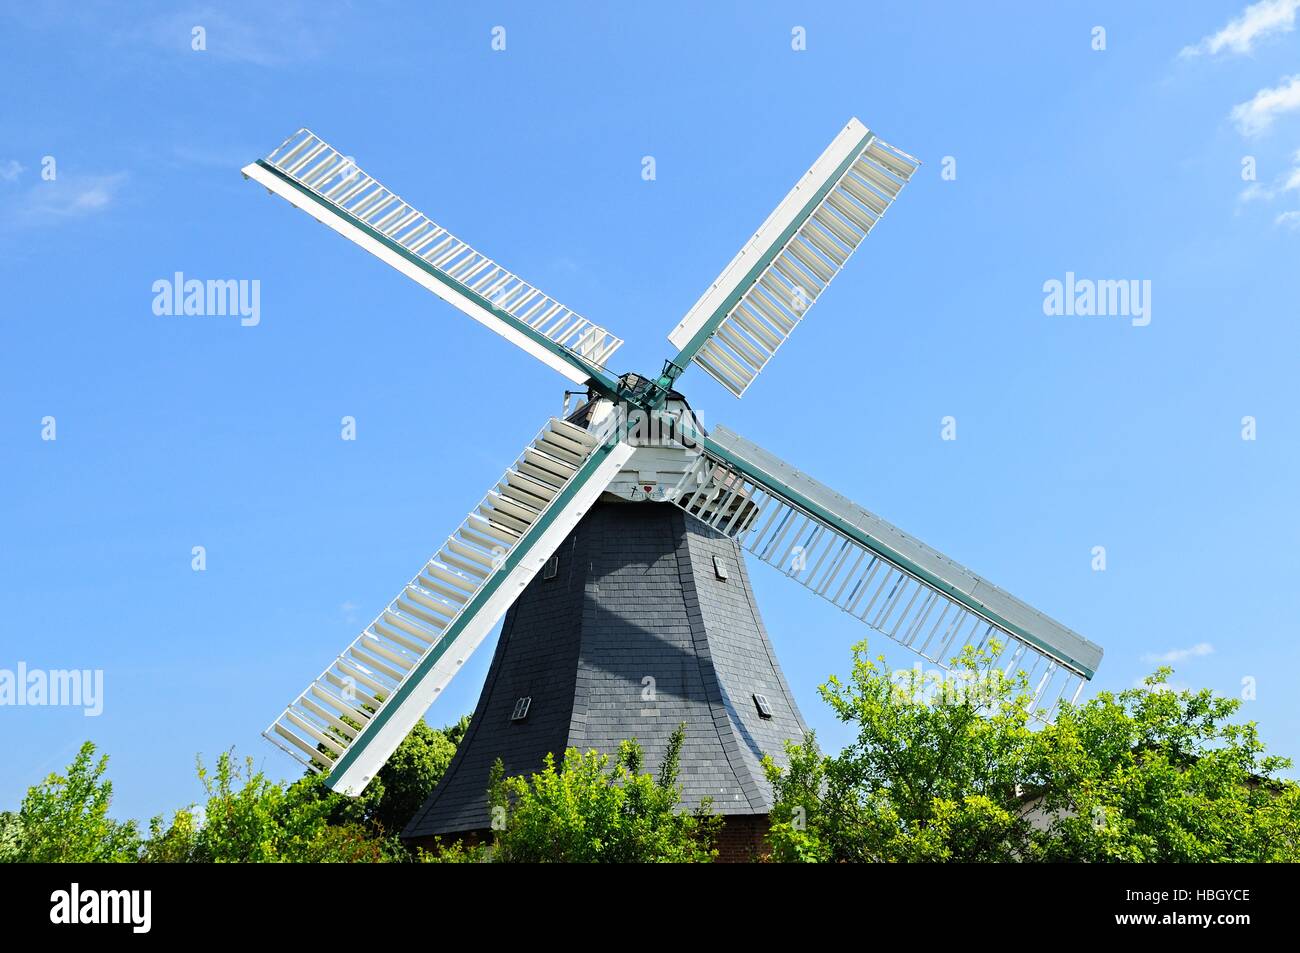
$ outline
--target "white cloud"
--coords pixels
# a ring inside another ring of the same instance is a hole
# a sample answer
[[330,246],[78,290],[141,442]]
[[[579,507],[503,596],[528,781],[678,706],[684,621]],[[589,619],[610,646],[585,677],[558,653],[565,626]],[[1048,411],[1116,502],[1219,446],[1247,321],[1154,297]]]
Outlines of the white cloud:
[[[256,22],[241,20],[214,6],[172,12],[115,32],[111,39],[130,45],[148,44],[173,54],[233,61],[271,68],[287,66],[319,58],[325,45],[321,38],[325,22],[335,18],[330,14],[317,11],[316,7],[295,2],[264,6],[259,10]],[[192,29],[202,27],[205,32],[206,49],[199,51],[192,50]]]
[[1283,191],[1300,190],[1300,152],[1298,152],[1293,159],[1296,164],[1292,169],[1282,187]]
[[9,206],[0,218],[0,224],[15,226],[49,225],[85,217],[102,212],[113,204],[126,177],[125,172],[93,176],[59,176],[55,181],[43,181],[31,186],[23,196]]
[[9,159],[0,161],[0,180],[9,181],[11,182],[17,179],[18,175],[25,169],[17,160]]
[[1225,51],[1236,54],[1246,54],[1251,52],[1256,41],[1273,34],[1291,32],[1294,28],[1297,12],[1300,8],[1300,0],[1262,0],[1249,6],[1235,19],[1218,32],[1205,37],[1197,45],[1185,47],[1181,52],[1181,56],[1188,57],[1204,54],[1215,55]]
[[[15,19],[28,30],[56,34],[65,39],[68,32],[76,30],[93,35],[95,42],[124,47],[128,55],[139,51],[151,57],[156,51],[195,59],[196,64],[209,60],[223,60],[269,67],[291,66],[319,58],[325,51],[354,38],[354,4],[323,4],[306,0],[278,0],[274,3],[234,4],[227,2],[151,4],[164,10],[154,17],[133,9],[146,4],[132,4],[131,16],[123,16],[119,5],[99,1],[70,4],[3,4],[3,19]],[[193,50],[194,27],[204,28],[206,50]],[[227,11],[233,7],[248,8],[242,15]]]
[[1207,656],[1214,652],[1214,648],[1210,643],[1202,642],[1187,648],[1176,648],[1163,653],[1148,653],[1141,658],[1146,663],[1165,664],[1181,662],[1190,658]]
[[1293,231],[1300,231],[1300,211],[1293,210],[1281,213],[1275,218],[1275,225],[1288,228]]
[[1243,204],[1256,201],[1270,202],[1289,191],[1300,191],[1300,150],[1292,155],[1292,168],[1281,176],[1274,177],[1272,183],[1250,182],[1237,194],[1238,201]]
[[1300,109],[1300,73],[1287,77],[1276,87],[1259,90],[1251,100],[1233,107],[1230,117],[1237,125],[1242,134],[1252,136],[1263,132],[1270,128],[1277,116]]

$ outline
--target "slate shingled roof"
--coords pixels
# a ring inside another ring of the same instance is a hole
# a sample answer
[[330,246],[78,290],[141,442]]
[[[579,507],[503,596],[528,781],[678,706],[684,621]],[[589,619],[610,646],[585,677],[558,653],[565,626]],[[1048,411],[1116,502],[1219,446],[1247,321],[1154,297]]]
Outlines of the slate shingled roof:
[[[692,808],[707,796],[721,815],[767,814],[771,795],[759,763],[763,753],[779,757],[784,739],[801,737],[805,727],[764,630],[739,547],[672,504],[598,502],[558,550],[558,571],[552,580],[539,573],[507,614],[487,678],[467,734],[441,783],[402,833],[407,839],[488,829],[487,780],[492,761],[501,756],[508,775],[537,771],[547,751],[560,755],[567,746],[613,754],[622,740],[634,737],[642,743],[649,768],[657,767],[673,729],[687,723],[680,773],[684,803]],[[532,698],[526,720],[511,722],[517,701]],[[753,694],[766,695],[772,717],[761,718]],[[721,559],[728,579],[718,579],[713,557]]]

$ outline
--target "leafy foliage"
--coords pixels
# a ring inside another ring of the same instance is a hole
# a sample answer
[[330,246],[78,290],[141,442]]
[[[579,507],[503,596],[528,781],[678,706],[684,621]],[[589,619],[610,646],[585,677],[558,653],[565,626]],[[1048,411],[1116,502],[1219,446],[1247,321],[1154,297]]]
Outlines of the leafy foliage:
[[469,722],[465,717],[452,727],[438,731],[421,722],[404,740],[361,799],[348,799],[328,790],[319,775],[309,775],[287,785],[270,780],[247,759],[241,764],[232,753],[221,753],[212,769],[198,761],[198,777],[204,791],[204,803],[179,809],[168,822],[161,816],[151,819],[147,838],[142,839],[135,822],[119,823],[108,817],[113,785],[104,778],[108,757],[94,758],[95,746],[87,741],[67,771],[30,789],[18,813],[0,814],[0,861],[59,862],[63,861],[228,862],[328,862],[405,861],[413,858],[396,835],[444,772]]
[[[882,659],[870,660],[863,642],[853,648],[853,668],[847,684],[833,676],[820,691],[838,718],[857,727],[857,737],[836,757],[823,757],[811,735],[800,744],[787,744],[789,767],[783,771],[769,758],[764,761],[776,800],[770,837],[774,859],[784,861],[947,861],[1014,860],[1023,854],[1029,831],[1017,785],[1027,772],[1034,744],[1024,703],[1028,700],[1023,679],[1009,678],[968,648],[956,666],[967,678],[949,679],[914,668],[891,680]],[[941,704],[928,703],[931,695],[941,695]]]
[[142,838],[135,822],[119,823],[108,817],[113,785],[105,778],[107,755],[95,760],[95,746],[87,741],[64,776],[54,775],[30,790],[18,813],[0,813],[0,861],[139,861],[155,863],[393,862],[416,859],[456,862],[494,860],[707,861],[713,857],[712,843],[720,822],[707,811],[678,812],[681,790],[677,783],[683,728],[675,732],[657,776],[643,772],[643,753],[635,741],[625,742],[611,768],[609,757],[568,751],[561,769],[551,757],[543,770],[530,778],[504,778],[498,762],[491,793],[505,823],[492,845],[449,845],[434,853],[411,855],[396,836],[445,771],[469,723],[465,718],[443,731],[418,724],[359,799],[346,798],[327,790],[320,775],[308,775],[287,785],[270,780],[248,759],[241,761],[231,752],[222,753],[210,767],[200,759],[196,767],[204,795],[202,802],[151,820],[147,837]]
[[464,716],[456,724],[440,730],[431,728],[423,721],[418,722],[370,783],[358,804],[364,821],[380,835],[396,836],[416,813],[445,772],[468,728],[470,717]]
[[179,812],[165,831],[157,817],[151,825],[151,837],[143,859],[174,862],[347,862],[385,860],[383,845],[370,837],[367,829],[356,823],[330,824],[336,795],[324,791],[318,778],[308,776],[284,787],[253,770],[253,759],[246,759],[242,771],[230,753],[222,753],[211,772],[200,761],[197,772],[208,797],[200,813],[188,808]]
[[103,777],[109,760],[106,755],[95,760],[95,745],[85,742],[64,775],[52,774],[43,782],[30,788],[16,816],[7,824],[4,837],[10,844],[5,850],[13,860],[32,862],[134,862],[140,845],[140,835],[135,822],[120,823],[108,817],[113,785]]
[[6,811],[0,813],[0,863],[15,862],[21,859],[21,826],[16,813]]
[[1105,692],[1081,706],[1066,709],[1052,726],[1043,732],[1037,754],[1043,789],[1037,792],[1038,810],[1050,818],[1050,829],[1035,841],[1041,859],[1140,862],[1295,862],[1300,860],[1300,785],[1274,777],[1292,762],[1266,753],[1254,723],[1235,724],[1230,721],[1242,702],[1217,696],[1208,690],[1175,692],[1163,687],[1171,671],[1163,668],[1146,680],[1146,687],[1114,694]]
[[[500,862],[708,862],[717,854],[713,846],[721,821],[706,804],[694,812],[678,811],[682,792],[677,782],[685,725],[674,731],[657,775],[643,773],[643,752],[636,740],[624,741],[611,766],[609,756],[568,748],[559,767],[553,755],[548,755],[543,769],[530,777],[504,777],[499,760],[494,770],[488,795],[499,823],[490,859]],[[473,853],[459,859],[478,859]]]
[[811,735],[786,747],[788,767],[764,761],[776,800],[770,837],[776,861],[1255,861],[1300,859],[1300,786],[1274,777],[1291,762],[1266,755],[1254,725],[1230,722],[1241,703],[1206,691],[1174,693],[1163,686],[1169,670],[1160,670],[1140,689],[1101,694],[1080,706],[1062,705],[1053,724],[1034,731],[1026,714],[1029,690],[1024,674],[1006,676],[994,664],[998,649],[964,651],[949,678],[914,670],[894,679],[868,657],[865,642],[854,647],[852,672],[846,684],[833,677],[820,690],[839,719],[856,727],[858,737],[837,756],[823,756]]
[[[1254,723],[1233,721],[1242,703],[1206,691],[1170,691],[1162,668],[1142,688],[1100,693],[1085,704],[1061,706],[1052,725],[1034,727],[1026,713],[1030,690],[1024,674],[1006,675],[993,664],[999,648],[964,650],[948,677],[913,669],[892,675],[857,644],[847,681],[830,678],[820,692],[837,717],[857,730],[855,738],[840,754],[824,755],[812,734],[786,745],[786,767],[764,760],[775,798],[769,838],[774,860],[790,862],[923,861],[1251,862],[1300,860],[1300,784],[1278,777],[1291,762],[1267,754]],[[637,741],[626,741],[614,758],[572,748],[531,776],[506,778],[498,760],[488,793],[496,821],[492,844],[453,844],[412,856],[396,835],[445,771],[469,723],[465,719],[443,730],[417,724],[360,799],[337,796],[315,774],[281,785],[228,752],[198,769],[204,802],[152,820],[145,838],[134,823],[111,819],[112,784],[105,778],[108,760],[87,741],[66,770],[30,788],[17,812],[0,812],[0,862],[371,862],[394,861],[698,862],[712,860],[721,821],[706,804],[696,811],[682,811],[678,778],[685,725],[676,730],[657,773],[648,772]]]

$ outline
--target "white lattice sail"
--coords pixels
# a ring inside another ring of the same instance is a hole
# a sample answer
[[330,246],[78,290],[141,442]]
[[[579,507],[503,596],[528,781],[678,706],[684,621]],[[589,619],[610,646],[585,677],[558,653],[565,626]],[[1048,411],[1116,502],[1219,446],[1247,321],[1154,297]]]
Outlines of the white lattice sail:
[[945,667],[966,644],[984,648],[994,639],[1002,645],[997,661],[1007,672],[1026,671],[1033,694],[1032,708],[1049,719],[1061,700],[1075,701],[1084,681],[1092,678],[1103,654],[1101,648],[913,537],[724,427],[717,427],[702,443],[702,453],[671,495],[679,506],[740,543],[746,550],[861,621],[928,660]]
[[916,159],[880,140],[855,118],[847,125],[669,335],[669,340],[682,351],[676,361],[681,367],[691,360],[739,398],[815,303],[857,247],[874,228],[919,165]]
[[352,795],[360,792],[583,515],[634,451],[612,428],[594,433],[554,418],[439,550],[360,634],[263,732],[268,739],[312,770],[328,772],[330,787]]
[[265,158],[243,168],[244,174],[308,213],[579,384],[603,367],[623,341],[618,337],[571,310],[444,229],[357,166],[355,162],[306,129],[301,129]]

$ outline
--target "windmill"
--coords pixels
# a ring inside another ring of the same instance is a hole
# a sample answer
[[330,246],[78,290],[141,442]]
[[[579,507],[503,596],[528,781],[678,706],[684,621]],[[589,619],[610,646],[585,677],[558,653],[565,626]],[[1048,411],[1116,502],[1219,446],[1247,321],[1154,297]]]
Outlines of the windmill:
[[404,834],[410,839],[486,828],[486,765],[501,755],[511,771],[536,769],[544,753],[572,746],[606,748],[633,734],[654,748],[680,720],[689,723],[682,770],[687,802],[707,797],[729,819],[761,818],[771,804],[757,759],[804,727],[763,628],[741,553],[746,552],[919,655],[941,666],[966,644],[1002,643],[998,665],[1027,672],[1037,713],[1048,717],[1062,699],[1074,700],[1102,659],[1098,646],[721,425],[706,433],[676,385],[692,363],[737,397],[741,397],[911,179],[919,163],[852,119],[668,336],[677,351],[656,375],[611,375],[605,368],[622,339],[571,310],[438,225],[305,128],[242,172],[586,389],[587,400],[573,413],[549,421],[464,521],[364,630],[268,727],[265,737],[347,795],[360,793],[504,614],[507,618],[468,734],[440,785]]

